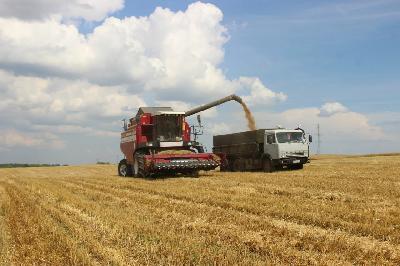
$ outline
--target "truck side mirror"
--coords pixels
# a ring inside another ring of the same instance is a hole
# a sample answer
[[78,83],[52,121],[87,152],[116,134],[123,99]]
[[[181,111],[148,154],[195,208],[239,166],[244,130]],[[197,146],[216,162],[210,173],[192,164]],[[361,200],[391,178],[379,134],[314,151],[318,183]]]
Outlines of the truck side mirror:
[[312,135],[309,135],[309,143],[312,143]]

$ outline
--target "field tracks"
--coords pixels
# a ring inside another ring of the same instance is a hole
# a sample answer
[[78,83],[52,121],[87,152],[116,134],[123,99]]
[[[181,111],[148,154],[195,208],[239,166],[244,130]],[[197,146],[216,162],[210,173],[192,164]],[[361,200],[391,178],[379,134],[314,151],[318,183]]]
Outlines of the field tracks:
[[[338,262],[340,258],[374,260],[374,254],[382,256],[384,260],[391,261],[399,257],[399,248],[386,241],[381,241],[368,237],[354,235],[342,230],[337,230],[299,223],[294,220],[278,218],[267,214],[255,213],[248,209],[225,203],[221,205],[217,202],[191,198],[163,192],[153,191],[135,187],[123,188],[98,181],[88,180],[62,180],[62,185],[64,189],[78,196],[82,199],[86,198],[89,201],[95,199],[101,200],[103,204],[114,202],[135,210],[141,207],[151,209],[158,205],[158,210],[152,210],[159,215],[158,219],[163,219],[173,212],[176,217],[180,216],[183,220],[196,211],[201,215],[218,212],[223,216],[237,217],[233,220],[228,220],[224,223],[210,219],[199,219],[194,222],[183,223],[182,227],[186,229],[213,232],[217,232],[225,238],[235,236],[236,241],[243,243],[254,252],[265,254],[271,253],[270,246],[275,244],[264,241],[265,230],[247,230],[233,224],[241,217],[246,217],[247,223],[259,225],[263,223],[279,236],[283,234],[295,239],[300,243],[310,240],[307,249],[311,249],[318,253],[320,259],[325,257],[333,263]],[[70,214],[74,213],[87,222],[81,225],[88,229],[95,227],[97,232],[111,233],[95,218],[87,215],[79,209],[66,204],[60,204],[62,208]],[[285,246],[285,250],[290,250],[292,260],[300,261],[305,255],[289,246]],[[325,254],[337,253],[339,247],[341,254],[337,262]],[[53,189],[47,188],[48,192]],[[62,194],[67,195],[65,190]],[[175,206],[172,210],[170,205]],[[33,194],[38,193],[32,190]],[[300,244],[296,244],[298,249]]]
[[300,171],[282,171],[269,174],[261,173],[231,173],[209,172],[196,179],[175,177],[153,180],[137,178],[121,178],[116,175],[115,166],[76,166],[55,168],[7,169],[0,170],[0,224],[1,262],[20,265],[99,265],[196,264],[221,264],[262,265],[269,264],[320,265],[400,265],[400,175],[400,155],[391,157],[383,156],[378,157],[322,158],[313,162]]

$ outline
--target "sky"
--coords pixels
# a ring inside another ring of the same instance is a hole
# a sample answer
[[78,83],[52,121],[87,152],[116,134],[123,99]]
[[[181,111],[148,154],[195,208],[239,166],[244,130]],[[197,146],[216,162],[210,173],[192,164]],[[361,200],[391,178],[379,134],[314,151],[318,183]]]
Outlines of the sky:
[[[317,125],[320,126],[321,153],[356,154],[367,153],[400,152],[400,106],[400,1],[393,0],[333,1],[210,1],[206,2],[176,1],[72,0],[2,0],[0,4],[0,162],[81,164],[99,161],[118,162],[122,157],[119,146],[122,119],[134,116],[139,106],[171,106],[178,111],[184,111],[201,104],[235,93],[243,98],[254,114],[258,128],[268,128],[278,125],[293,128],[299,125],[315,137],[310,150],[316,153]],[[201,113],[205,134],[199,138],[210,152],[213,135],[247,130],[244,114],[239,104],[232,102]]]

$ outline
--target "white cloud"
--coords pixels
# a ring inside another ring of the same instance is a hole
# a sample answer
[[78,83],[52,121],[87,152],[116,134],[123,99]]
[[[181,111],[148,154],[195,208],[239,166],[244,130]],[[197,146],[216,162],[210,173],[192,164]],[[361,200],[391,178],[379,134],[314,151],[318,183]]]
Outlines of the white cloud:
[[30,20],[36,19],[37,20],[58,16],[66,20],[73,19],[83,19],[87,21],[99,21],[103,19],[108,15],[123,8],[124,4],[124,0],[2,0],[0,3],[0,16],[5,17],[15,17],[19,19]]
[[368,118],[373,122],[378,125],[384,125],[396,127],[400,127],[400,112],[386,111],[382,112],[380,112],[368,114]]
[[343,113],[348,112],[348,108],[338,102],[327,102],[329,103],[325,103],[320,109],[320,115],[323,116],[330,116],[337,113]]
[[[72,2],[59,14],[57,7],[44,5],[49,1],[42,0],[35,8],[31,8],[32,14],[27,14],[22,10],[12,9],[2,10],[0,21],[0,112],[1,128],[16,128],[27,132],[25,146],[36,143],[41,145],[45,133],[64,137],[70,134],[80,134],[84,136],[116,136],[117,120],[134,115],[138,107],[147,105],[143,98],[150,99],[151,104],[172,106],[177,110],[185,111],[204,102],[234,93],[239,89],[253,90],[250,84],[241,83],[240,89],[236,80],[227,79],[220,67],[224,57],[224,45],[229,39],[226,28],[222,24],[223,13],[216,6],[199,2],[189,5],[185,11],[172,12],[170,9],[158,8],[147,17],[108,18],[88,34],[81,34],[76,25],[63,23],[69,19],[100,20],[107,14],[119,8],[116,1],[111,1],[107,5],[102,2],[87,14]],[[203,117],[212,118],[217,116],[216,108],[201,113]],[[259,86],[263,86],[259,80]]]
[[52,125],[54,126],[46,125],[34,125],[33,124],[32,129],[40,131],[50,132],[58,134],[83,134],[87,136],[98,136],[117,137],[121,134],[119,131],[111,131],[103,130],[86,126],[72,125]]
[[[398,133],[400,129],[399,117],[398,113],[365,114],[352,111],[340,112],[327,116],[321,116],[320,111],[321,107],[310,107],[308,108],[296,108],[287,110],[282,112],[264,111],[259,111],[253,112],[258,128],[272,128],[278,125],[291,129],[301,126],[305,131],[314,136],[314,142],[310,147],[315,154],[317,146],[317,125],[320,124],[321,142],[321,153],[376,153],[392,151],[395,152],[399,150]],[[212,146],[212,135],[225,134],[244,131],[248,130],[243,112],[238,109],[229,115],[223,114],[204,121],[205,129],[204,131],[205,135],[201,137],[201,141],[204,141],[209,147]]]
[[211,123],[208,127],[207,125],[207,130],[209,130],[212,135],[214,135],[227,134],[232,132],[232,127],[229,125],[223,122],[219,122],[221,123]]
[[61,113],[65,115],[74,112],[80,112],[95,115],[102,117],[119,116],[126,114],[128,110],[133,110],[138,106],[146,106],[145,102],[138,96],[126,93],[122,87],[114,86],[101,86],[78,80],[68,80],[56,78],[49,78],[45,79],[40,77],[16,76],[0,70],[0,75],[2,88],[0,94],[4,100],[0,101],[0,106],[3,110],[21,108],[33,112],[37,111],[45,115],[46,112],[54,114]]
[[50,133],[26,133],[20,132],[14,129],[9,129],[5,130],[0,130],[0,148],[6,149],[16,147],[37,147],[58,149],[64,147],[64,142],[55,135]]
[[[156,101],[156,106],[160,106],[171,107],[176,111],[182,111],[186,112],[200,105],[195,105],[191,103],[187,102],[179,101],[162,101],[158,100],[160,101]],[[217,108],[213,108],[197,113],[203,117],[210,118],[217,116],[218,113]]]
[[[215,5],[197,2],[188,6],[187,10],[174,12],[166,8],[157,8],[149,16],[124,18],[106,17],[123,6],[123,0],[100,1],[86,0],[62,1],[25,1],[32,12],[11,5],[9,0],[0,2],[0,149],[15,147],[40,147],[59,148],[64,146],[64,137],[71,134],[86,136],[108,136],[118,140],[119,119],[135,115],[138,107],[145,104],[171,106],[178,111],[186,111],[194,107],[233,93],[240,94],[249,106],[263,107],[287,100],[285,93],[273,91],[264,85],[258,77],[240,77],[231,79],[225,76],[221,64],[224,59],[224,46],[229,39],[227,28],[222,24],[223,14]],[[319,107],[291,109],[281,113],[260,112],[255,114],[258,127],[271,127],[278,124],[293,128],[300,124],[308,131],[315,134],[316,125],[320,124],[324,144],[335,149],[347,149],[383,140],[392,141],[394,135],[383,131],[378,118],[371,122],[370,116],[355,112],[338,102],[328,102]],[[214,108],[201,113],[208,131],[214,134],[222,134],[246,129],[244,115],[228,116]],[[69,20],[99,21],[107,18],[89,34],[81,33],[76,25],[65,22]],[[393,124],[393,132],[397,133],[398,125],[395,114],[381,115]],[[243,112],[238,106],[235,112]]]
[[270,105],[276,102],[281,102],[287,100],[287,95],[282,93],[278,93],[274,92],[268,88],[261,82],[259,78],[253,77],[240,77],[237,81],[238,86],[246,91],[250,91],[250,95],[242,97],[244,101],[250,105]]
[[259,79],[242,77],[237,81],[228,79],[218,65],[223,61],[224,53],[223,45],[228,41],[227,29],[221,24],[223,16],[222,12],[215,5],[198,2],[190,5],[185,11],[172,12],[168,9],[158,8],[148,17],[129,17],[122,19],[112,17],[108,18],[91,33],[86,35],[80,33],[74,25],[66,25],[53,18],[38,22],[23,21],[16,19],[0,18],[0,66],[14,72],[47,77],[57,76],[70,79],[88,79],[91,83],[110,86],[119,85],[129,86],[130,93],[155,93],[158,100],[202,102],[211,97],[215,98],[228,95],[242,88],[251,95],[246,98],[255,104],[286,100],[285,94],[273,92],[265,87]]
[[16,130],[9,130],[1,132],[0,133],[0,145],[8,147],[19,146],[28,146],[28,147],[32,146],[36,146],[42,143],[42,140],[29,136],[25,136],[20,133],[15,131]]
[[[274,92],[264,86],[258,78],[242,77],[236,80],[228,79],[220,67],[224,57],[224,45],[229,39],[226,27],[222,25],[223,14],[215,5],[197,2],[188,6],[185,11],[174,12],[168,9],[158,8],[147,17],[108,18],[88,34],[82,34],[75,25],[62,23],[65,19],[80,16],[87,20],[96,19],[82,15],[79,10],[72,15],[66,11],[61,17],[48,15],[56,12],[52,9],[39,17],[42,19],[33,21],[14,18],[0,18],[0,69],[0,106],[0,119],[4,127],[11,126],[35,132],[50,132],[57,135],[80,134],[87,136],[117,136],[115,129],[120,127],[115,123],[122,118],[134,115],[138,107],[147,105],[143,98],[150,99],[150,104],[171,106],[176,110],[185,111],[200,104],[240,91],[251,104],[269,104],[285,100],[287,95]],[[201,112],[203,119],[213,119],[217,117],[217,108]]]
[[400,144],[398,140],[398,134],[400,130],[400,112],[395,112],[385,111],[383,112],[379,112],[375,113],[367,114],[368,120],[374,125],[385,129],[385,132],[388,137],[393,143],[394,145],[391,146],[391,150],[399,150],[400,148]]
[[316,137],[317,131],[317,124],[320,125],[321,138],[323,143],[323,147],[322,152],[334,152],[338,153],[347,152],[354,152],[361,149],[372,151],[376,150],[377,142],[387,141],[391,141],[391,136],[384,132],[382,128],[371,123],[366,115],[348,110],[345,112],[331,112],[329,116],[320,116],[321,108],[312,107],[310,108],[304,108],[290,109],[280,113],[268,112],[258,112],[254,114],[259,127],[263,128],[274,127],[277,125],[281,125],[287,128],[294,128],[300,125],[307,132]]
[[215,118],[219,113],[217,108],[210,108],[212,109],[208,109],[198,113],[201,117],[208,118]]
[[8,121],[8,123],[20,123],[25,120],[31,124],[48,124],[63,125],[67,124],[84,125],[88,124],[93,125],[97,123],[97,119],[110,122],[113,119],[118,119],[124,116],[129,116],[134,112],[138,106],[145,106],[146,104],[139,96],[127,93],[124,88],[117,86],[101,86],[78,80],[69,80],[57,78],[46,78],[22,76],[17,76],[7,72],[0,70],[0,118],[3,122]]
[[191,108],[191,104],[187,102],[179,101],[168,101],[158,100],[156,101],[155,102],[155,106],[170,107],[175,111],[187,111]]

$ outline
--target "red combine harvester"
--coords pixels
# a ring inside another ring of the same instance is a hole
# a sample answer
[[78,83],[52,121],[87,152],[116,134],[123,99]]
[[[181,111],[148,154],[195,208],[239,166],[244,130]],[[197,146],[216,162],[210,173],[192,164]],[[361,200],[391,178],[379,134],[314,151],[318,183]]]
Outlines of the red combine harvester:
[[214,169],[220,165],[220,158],[212,153],[205,153],[203,147],[196,140],[191,140],[191,129],[189,125],[185,120],[186,117],[231,100],[236,100],[240,99],[237,95],[232,95],[185,112],[179,112],[175,111],[170,107],[140,107],[135,117],[129,119],[129,122],[124,121],[124,130],[121,134],[121,140],[120,147],[125,157],[118,165],[118,172],[120,176],[140,176],[144,177],[162,173],[171,173],[169,174],[181,173],[189,175],[197,176],[199,170],[210,170]]

